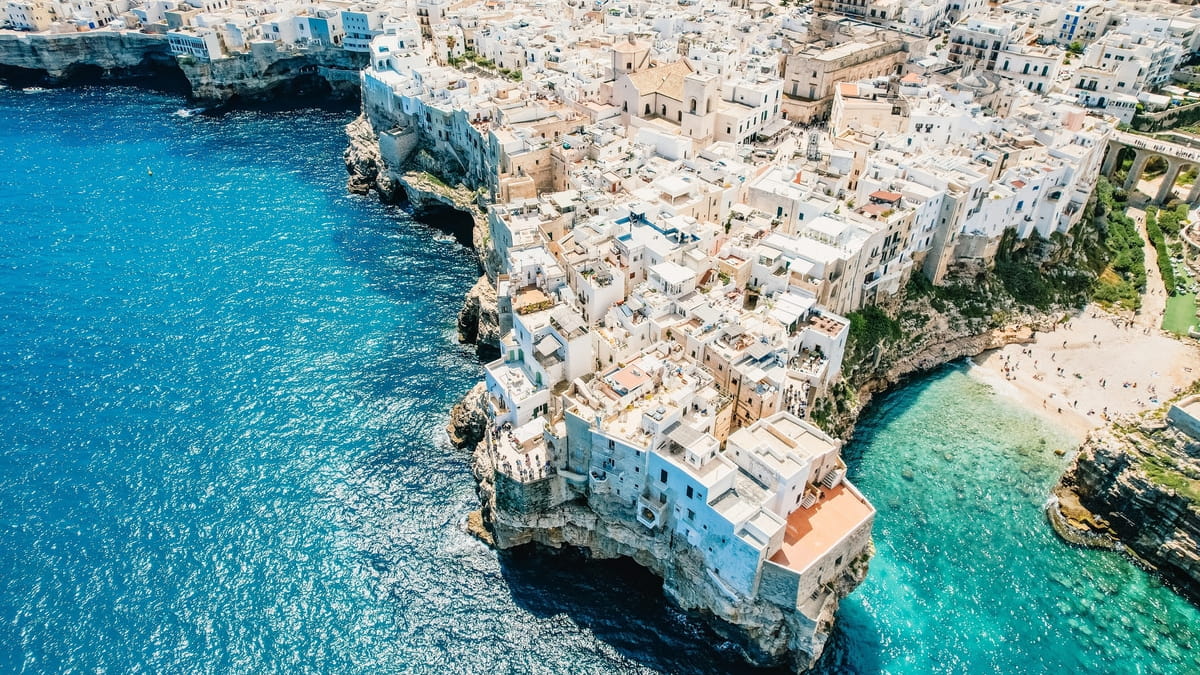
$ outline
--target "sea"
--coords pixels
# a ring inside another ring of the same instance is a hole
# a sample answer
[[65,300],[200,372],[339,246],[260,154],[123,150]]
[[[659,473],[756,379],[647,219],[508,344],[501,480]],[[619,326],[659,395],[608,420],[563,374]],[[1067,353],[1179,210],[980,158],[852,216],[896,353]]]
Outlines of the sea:
[[[753,673],[731,644],[663,598],[659,581],[630,562],[590,560],[575,552],[497,554],[465,533],[464,517],[478,505],[465,453],[450,446],[444,429],[449,409],[482,375],[477,357],[456,340],[454,321],[463,296],[479,274],[472,252],[438,229],[345,188],[343,127],[356,113],[342,108],[199,112],[178,96],[121,88],[77,88],[40,91],[0,90],[0,673]],[[819,673],[1200,673],[1200,612],[1118,554],[1066,547],[1049,530],[1040,509],[1075,440],[999,395],[960,366],[949,366],[876,399],[846,450],[851,478],[876,505],[875,554],[866,582],[845,601]]]

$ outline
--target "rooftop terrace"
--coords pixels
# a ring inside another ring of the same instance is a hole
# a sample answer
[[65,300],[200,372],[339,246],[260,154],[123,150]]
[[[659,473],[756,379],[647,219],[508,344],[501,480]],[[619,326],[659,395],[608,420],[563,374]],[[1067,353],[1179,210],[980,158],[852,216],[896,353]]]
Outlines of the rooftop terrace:
[[831,549],[840,541],[873,516],[875,510],[851,490],[847,484],[843,483],[832,489],[825,490],[821,499],[811,507],[798,509],[788,516],[784,542],[780,550],[771,557],[771,561],[795,571],[803,571]]

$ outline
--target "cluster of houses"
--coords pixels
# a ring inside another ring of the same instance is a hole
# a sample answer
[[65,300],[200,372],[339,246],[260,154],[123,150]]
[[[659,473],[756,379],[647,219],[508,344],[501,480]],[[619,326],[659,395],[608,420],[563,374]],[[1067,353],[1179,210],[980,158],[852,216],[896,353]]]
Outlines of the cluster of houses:
[[[1169,5],[1151,22],[1152,6],[1103,4],[1099,16],[1078,4],[1032,8],[1030,3],[814,4],[723,2],[419,2],[415,15],[374,39],[362,82],[364,112],[379,133],[382,156],[395,167],[420,152],[479,193],[488,206],[488,243],[499,263],[501,356],[484,370],[492,424],[485,442],[495,465],[499,508],[534,512],[583,499],[596,513],[650,533],[671,533],[697,551],[714,585],[731,599],[761,600],[815,614],[868,545],[874,510],[846,479],[839,443],[811,423],[812,405],[839,380],[853,312],[896,296],[916,274],[938,285],[991,264],[1006,231],[1020,238],[1066,232],[1079,222],[1129,101],[1147,104],[1194,48],[1191,10]],[[1082,71],[1124,76],[1129,61],[1141,69],[1102,98],[1078,80]],[[1171,52],[1168,64],[1129,55],[1115,59],[1117,49]],[[1060,29],[1085,15],[1096,20],[1082,28]],[[1127,24],[1162,27],[1151,36]]]

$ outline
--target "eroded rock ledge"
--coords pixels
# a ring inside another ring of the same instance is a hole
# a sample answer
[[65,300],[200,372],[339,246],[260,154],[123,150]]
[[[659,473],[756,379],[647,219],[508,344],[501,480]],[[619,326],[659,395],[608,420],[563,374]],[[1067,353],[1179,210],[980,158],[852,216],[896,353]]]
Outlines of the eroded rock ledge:
[[382,202],[396,204],[406,204],[416,218],[448,232],[476,252],[482,274],[465,298],[457,323],[459,337],[462,342],[475,345],[482,360],[491,360],[499,354],[499,320],[495,282],[498,266],[494,253],[487,244],[488,222],[475,192],[461,185],[450,187],[428,170],[419,170],[420,159],[403,158],[390,164],[382,155],[378,137],[366,116],[360,116],[347,126],[349,143],[343,157],[349,174],[348,189],[358,194],[376,193]]
[[1126,418],[1090,434],[1055,490],[1055,499],[1050,503],[1052,525],[1071,543],[1110,548],[1118,541],[1140,564],[1160,574],[1165,581],[1194,603],[1200,603],[1200,505],[1196,499],[1200,473],[1200,443],[1163,419]]
[[359,70],[367,63],[367,55],[338,48],[284,48],[270,42],[255,43],[250,51],[214,61],[172,55],[165,36],[131,31],[95,30],[82,33],[52,34],[0,33],[0,78],[19,86],[53,86],[73,84],[132,83],[187,93],[196,101],[205,104],[255,103],[297,98],[312,99],[356,99],[359,95]]
[[41,86],[76,83],[87,84],[157,80],[166,87],[186,90],[189,86],[170,51],[165,37],[131,32],[91,31],[92,32],[54,35],[36,35],[8,32],[0,33],[0,78],[19,86]]

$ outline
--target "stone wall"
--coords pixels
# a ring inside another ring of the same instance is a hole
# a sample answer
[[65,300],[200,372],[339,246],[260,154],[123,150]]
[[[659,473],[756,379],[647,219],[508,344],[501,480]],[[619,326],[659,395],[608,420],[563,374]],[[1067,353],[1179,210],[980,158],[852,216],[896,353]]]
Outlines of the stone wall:
[[533,514],[549,512],[556,504],[554,484],[558,479],[552,476],[525,483],[513,479],[498,471],[495,476],[495,500],[496,508],[505,511]]

